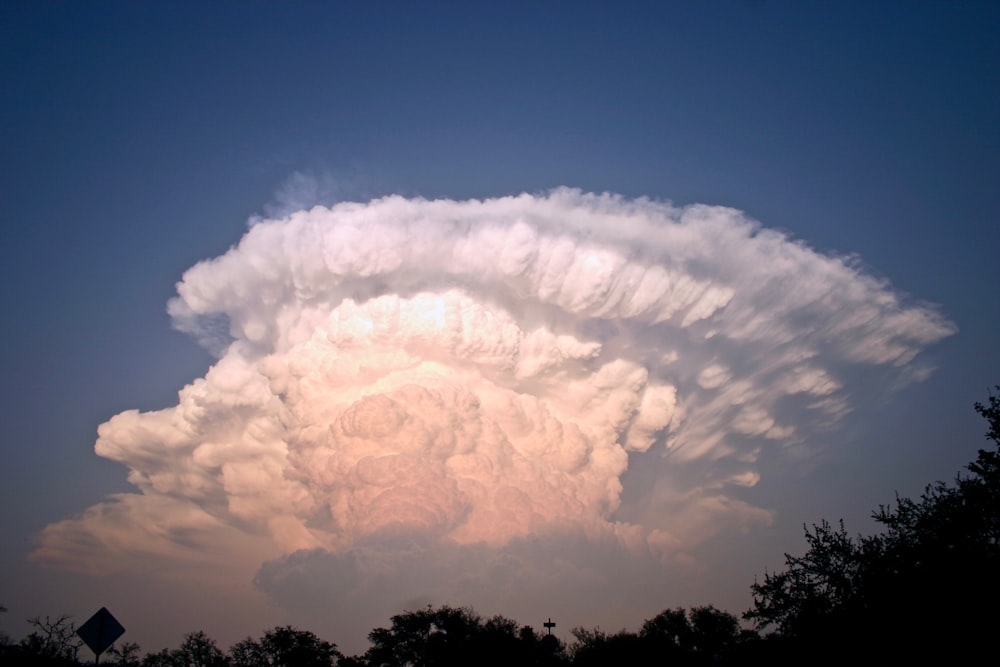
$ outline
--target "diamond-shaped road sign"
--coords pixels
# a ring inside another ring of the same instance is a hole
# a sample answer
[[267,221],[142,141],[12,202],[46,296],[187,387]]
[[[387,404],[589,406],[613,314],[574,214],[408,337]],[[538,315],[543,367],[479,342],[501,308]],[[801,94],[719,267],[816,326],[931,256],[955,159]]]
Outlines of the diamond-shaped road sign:
[[94,653],[97,658],[108,648],[124,633],[125,629],[106,608],[102,607],[77,630],[77,634]]

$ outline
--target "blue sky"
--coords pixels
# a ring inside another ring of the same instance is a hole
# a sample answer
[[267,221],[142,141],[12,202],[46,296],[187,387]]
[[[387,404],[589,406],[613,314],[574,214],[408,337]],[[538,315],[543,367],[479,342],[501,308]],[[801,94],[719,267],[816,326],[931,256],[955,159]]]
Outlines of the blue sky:
[[[165,307],[186,269],[239,243],[252,216],[280,217],[297,203],[360,202],[387,195],[458,200],[544,193],[561,186],[671,202],[732,207],[827,256],[847,256],[911,305],[934,304],[958,331],[921,351],[918,360],[937,369],[927,380],[894,391],[891,373],[868,372],[846,387],[855,409],[804,456],[763,461],[761,481],[738,497],[773,514],[772,524],[715,536],[698,552],[713,586],[662,601],[662,607],[715,601],[736,611],[748,603],[753,574],[782,565],[781,553],[802,549],[801,524],[844,516],[851,529],[867,530],[869,510],[936,479],[949,479],[982,446],[980,421],[970,406],[1000,380],[996,192],[1000,162],[998,10],[990,3],[575,3],[357,3],[10,3],[0,7],[0,199],[4,292],[2,423],[4,518],[4,631],[20,635],[19,618],[41,613],[86,615],[103,604],[108,580],[47,570],[26,559],[44,526],[78,515],[110,493],[135,492],[122,465],[94,455],[95,428],[119,412],[175,406],[179,389],[205,374],[214,359],[190,337],[173,329]],[[172,618],[159,629],[132,632],[149,650],[178,641],[186,619]],[[583,615],[564,624],[631,623],[660,611],[643,607],[613,618]],[[303,622],[286,601],[245,622]],[[259,628],[217,626],[204,628],[226,642]],[[350,647],[332,623],[316,625],[329,639]],[[637,487],[654,483],[631,470],[622,480]],[[145,587],[144,575],[133,572],[114,580]]]

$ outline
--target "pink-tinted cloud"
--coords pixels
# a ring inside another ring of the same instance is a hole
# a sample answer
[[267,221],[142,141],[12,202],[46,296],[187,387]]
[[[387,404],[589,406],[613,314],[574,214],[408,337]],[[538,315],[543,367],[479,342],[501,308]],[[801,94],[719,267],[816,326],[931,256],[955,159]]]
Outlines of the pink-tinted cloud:
[[[869,366],[889,369],[902,381],[927,373],[915,356],[955,329],[932,308],[912,303],[844,258],[824,256],[725,207],[687,207],[560,189],[549,194],[474,201],[429,201],[397,197],[297,211],[279,219],[256,221],[236,247],[187,271],[169,308],[175,324],[218,352],[218,363],[180,392],[177,406],[154,412],[123,412],[100,427],[96,453],[127,466],[138,493],[120,495],[43,530],[35,560],[92,572],[131,570],[159,561],[176,564],[173,573],[214,566],[242,577],[264,564],[257,585],[288,579],[282,564],[311,562],[360,577],[411,562],[409,546],[394,561],[392,545],[418,543],[447,555],[453,571],[490,561],[522,568],[524,545],[567,538],[575,543],[611,545],[644,562],[684,562],[687,550],[718,533],[768,522],[769,512],[737,499],[732,491],[759,483],[755,462],[763,448],[801,445],[813,430],[834,425],[851,409],[850,373]],[[636,457],[664,472],[625,521],[619,514],[624,473]]]

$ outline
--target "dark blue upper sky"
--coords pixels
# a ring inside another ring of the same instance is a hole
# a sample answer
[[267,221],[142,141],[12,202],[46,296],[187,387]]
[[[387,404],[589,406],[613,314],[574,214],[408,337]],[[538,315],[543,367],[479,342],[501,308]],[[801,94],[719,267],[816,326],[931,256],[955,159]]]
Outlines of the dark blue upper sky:
[[[545,191],[559,185],[690,203],[729,205],[824,252],[858,255],[868,269],[918,299],[936,303],[960,332],[929,352],[939,372],[884,406],[862,406],[827,467],[758,491],[786,527],[840,514],[858,518],[897,489],[911,495],[932,479],[947,479],[975,454],[983,430],[970,405],[1000,380],[1000,277],[997,193],[1000,177],[1000,7],[994,2],[740,2],[327,3],[229,2],[130,3],[4,2],[0,7],[0,278],[3,282],[0,410],[4,507],[3,568],[20,570],[35,532],[126,486],[123,468],[92,454],[96,426],[124,408],[164,408],[211,360],[192,340],[172,330],[164,307],[184,269],[238,242],[249,216],[263,212],[293,173],[310,174],[326,185],[318,199],[367,199],[385,194],[463,198]],[[3,586],[0,601],[19,600],[22,594]],[[774,543],[768,552],[795,551],[796,543]],[[60,609],[18,610],[19,616]]]

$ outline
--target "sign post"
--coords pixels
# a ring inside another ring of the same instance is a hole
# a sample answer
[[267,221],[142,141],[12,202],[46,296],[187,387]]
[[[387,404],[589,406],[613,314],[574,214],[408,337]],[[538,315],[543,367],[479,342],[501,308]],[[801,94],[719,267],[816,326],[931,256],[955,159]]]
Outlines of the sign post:
[[547,633],[541,639],[541,645],[545,650],[554,655],[559,650],[560,646],[558,639],[552,634],[552,630],[557,624],[549,617],[547,621],[543,623]]
[[124,633],[125,629],[106,608],[102,607],[77,630],[77,634],[95,654],[95,665],[99,664],[99,656],[109,647]]

